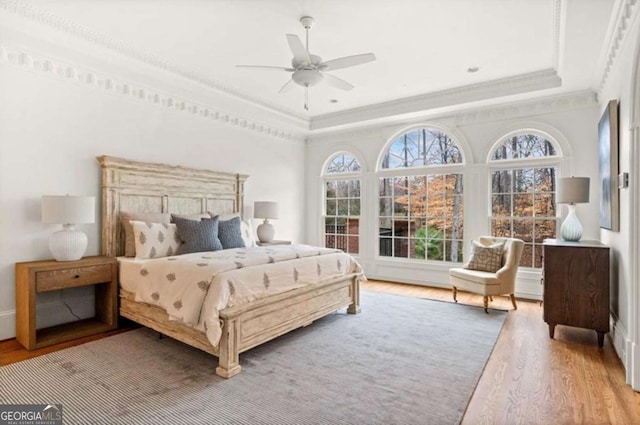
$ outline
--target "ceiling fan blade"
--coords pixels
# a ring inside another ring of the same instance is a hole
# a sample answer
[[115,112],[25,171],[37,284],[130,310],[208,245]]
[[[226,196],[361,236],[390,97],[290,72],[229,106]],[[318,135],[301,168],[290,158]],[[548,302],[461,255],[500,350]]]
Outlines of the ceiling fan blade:
[[294,79],[289,79],[280,89],[278,92],[279,93],[284,93],[289,91],[294,87],[295,83],[293,80]]
[[334,70],[353,66],[373,61],[376,59],[375,55],[372,53],[364,53],[366,54],[361,54],[344,57],[331,60],[323,62],[317,66],[318,68],[324,71],[327,70]]
[[299,62],[312,63],[308,52],[297,35],[291,34],[286,34],[287,39],[290,49],[294,56],[295,62]]
[[257,69],[279,70],[281,70],[291,72],[292,72],[296,70],[294,68],[275,66],[271,66],[251,65],[237,65],[235,66],[240,68]]
[[324,79],[325,82],[329,85],[336,88],[344,90],[350,90],[354,88],[354,85],[344,80],[327,73],[323,73]]

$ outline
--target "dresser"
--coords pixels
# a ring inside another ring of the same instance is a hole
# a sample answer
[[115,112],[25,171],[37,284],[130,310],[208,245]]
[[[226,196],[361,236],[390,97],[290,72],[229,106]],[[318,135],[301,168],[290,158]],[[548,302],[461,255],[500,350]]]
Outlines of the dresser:
[[[117,260],[112,257],[95,256],[97,257],[86,257],[76,261],[62,261],[48,260],[17,263],[15,268],[16,274],[15,286],[16,292],[16,338],[26,348],[30,350],[110,330],[117,329]],[[37,329],[37,295],[43,293],[83,286],[93,286],[95,290],[95,317],[71,322],[47,328]]]
[[595,330],[597,333],[598,345],[602,347],[604,342],[604,334],[609,332],[609,290],[610,256],[609,247],[597,241],[566,242],[562,240],[548,239],[543,242],[543,309],[544,321],[548,324],[550,338],[554,337],[555,325],[562,325],[572,326]]

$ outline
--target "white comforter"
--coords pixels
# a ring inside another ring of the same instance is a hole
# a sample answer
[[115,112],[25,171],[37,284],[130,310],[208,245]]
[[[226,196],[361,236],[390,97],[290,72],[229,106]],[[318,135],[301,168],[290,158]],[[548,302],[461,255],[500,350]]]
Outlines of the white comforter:
[[166,310],[172,320],[176,320],[205,331],[211,344],[217,347],[221,334],[219,311],[223,309],[282,292],[350,273],[363,273],[360,265],[349,255],[337,250],[301,245],[279,245],[268,247],[239,248],[212,252],[204,252],[147,260],[140,270],[140,279],[135,292],[136,300],[161,307]]

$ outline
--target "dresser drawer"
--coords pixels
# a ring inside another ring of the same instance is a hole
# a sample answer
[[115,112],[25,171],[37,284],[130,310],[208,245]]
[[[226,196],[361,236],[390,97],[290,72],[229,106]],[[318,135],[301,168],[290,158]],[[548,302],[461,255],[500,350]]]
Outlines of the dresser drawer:
[[102,264],[98,265],[36,272],[36,292],[42,292],[51,291],[60,289],[97,283],[110,282],[113,278],[111,264]]

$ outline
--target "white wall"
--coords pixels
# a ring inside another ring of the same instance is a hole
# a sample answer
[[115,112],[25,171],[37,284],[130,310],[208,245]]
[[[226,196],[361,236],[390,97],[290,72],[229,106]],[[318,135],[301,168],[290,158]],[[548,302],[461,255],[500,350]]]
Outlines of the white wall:
[[[640,324],[638,320],[640,284],[632,271],[639,270],[637,252],[632,248],[639,237],[638,233],[640,218],[637,209],[637,203],[640,198],[640,189],[635,180],[627,189],[619,189],[619,231],[600,230],[601,240],[612,248],[611,298],[612,332],[616,349],[627,371],[627,380],[636,390],[640,390]],[[618,53],[604,86],[599,93],[600,113],[604,110],[609,100],[617,99],[619,103],[619,172],[625,172],[637,175],[639,166],[638,147],[639,138],[634,140],[634,120],[631,114],[634,103],[636,108],[640,107],[640,92],[634,93],[633,85],[637,77],[638,68],[636,62],[640,49],[640,21],[636,12],[636,17]],[[635,203],[631,199],[635,193]]]
[[[598,169],[597,150],[597,134],[598,110],[594,93],[580,93],[492,107],[449,115],[423,118],[395,125],[389,125],[346,132],[329,133],[313,137],[308,143],[307,157],[307,234],[310,243],[322,244],[322,181],[320,176],[323,164],[335,152],[341,150],[351,151],[363,161],[362,215],[360,224],[361,248],[359,257],[369,277],[389,280],[448,287],[448,273],[451,263],[421,262],[376,257],[377,234],[377,178],[375,172],[381,151],[398,132],[415,125],[435,125],[447,130],[466,150],[467,164],[464,169],[465,177],[465,221],[464,234],[466,248],[471,239],[489,232],[488,168],[485,164],[492,146],[506,134],[517,129],[536,129],[546,133],[559,143],[565,155],[560,174],[590,177],[592,182],[596,182]],[[584,228],[583,239],[598,239],[598,185],[591,184],[591,203],[578,206],[577,211]],[[541,299],[540,272],[529,269],[519,272],[516,290],[516,296]],[[566,209],[562,207],[562,216],[566,215]]]
[[[137,160],[248,174],[245,190],[245,206],[252,206],[254,200],[272,200],[280,203],[281,219],[275,222],[277,238],[301,241],[304,237],[304,140],[296,136],[296,127],[277,116],[271,117],[263,110],[240,104],[212,90],[158,71],[138,74],[141,65],[124,61],[108,62],[101,59],[99,51],[90,56],[69,48],[41,49],[47,38],[35,39],[2,27],[0,22],[0,160],[0,340],[15,336],[14,263],[49,258],[48,236],[57,226],[40,223],[40,199],[42,195],[69,194],[95,196],[98,201],[96,223],[79,226],[87,233],[89,240],[87,255],[99,255],[100,237],[100,168],[95,158],[104,154]],[[38,296],[38,326],[46,326],[71,320],[71,316],[60,302],[61,295],[56,292]],[[76,314],[89,317],[93,313],[91,287],[76,291],[66,290],[64,295]],[[134,96],[135,87],[144,87],[146,97],[159,92],[163,97],[185,102],[185,108],[172,106]],[[257,117],[261,122],[246,120],[242,117]],[[192,105],[199,105],[195,113],[188,111]],[[105,89],[106,80],[112,81],[113,87]],[[94,79],[82,79],[90,72]],[[53,67],[47,70],[47,60]]]

